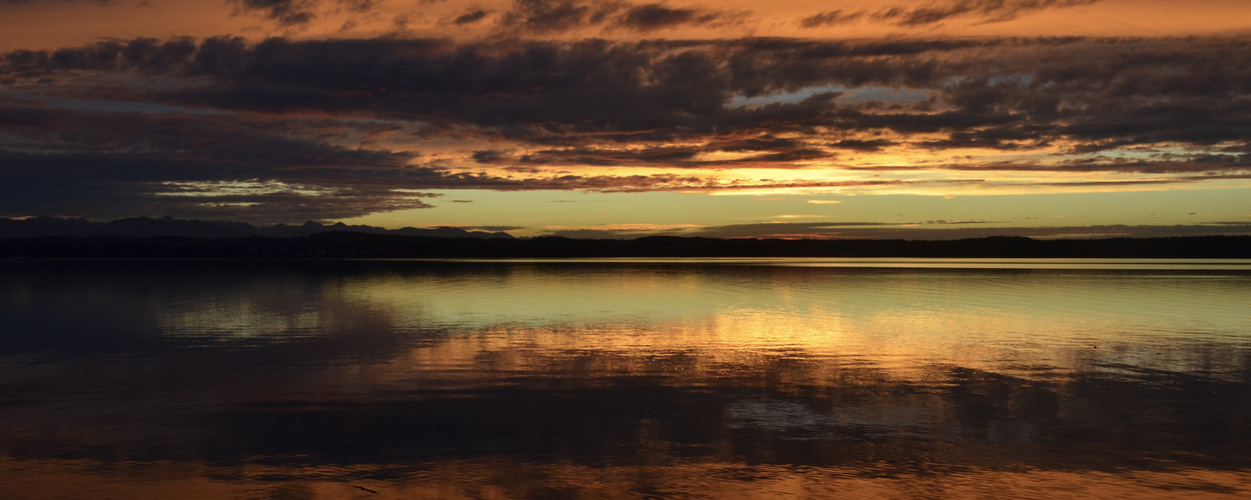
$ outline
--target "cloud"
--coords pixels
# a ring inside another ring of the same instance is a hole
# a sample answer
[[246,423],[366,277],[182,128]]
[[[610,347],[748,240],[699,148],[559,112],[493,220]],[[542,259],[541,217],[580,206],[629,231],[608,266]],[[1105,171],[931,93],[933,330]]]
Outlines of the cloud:
[[897,143],[891,140],[879,139],[866,140],[856,139],[846,139],[830,144],[833,146],[842,149],[857,151],[872,152],[879,151],[884,148],[896,145]]
[[[790,168],[794,162],[833,157],[831,153],[799,141],[771,138],[767,134],[761,137],[709,142],[703,146],[669,146],[614,148],[609,145],[602,147],[582,147],[538,150],[520,154],[508,154],[502,151],[486,150],[474,152],[472,156],[477,163],[506,165],[581,166],[627,166],[650,167],[661,165],[677,168],[704,168],[757,167]],[[720,152],[755,153],[730,159],[722,159],[710,156]]]
[[381,1],[379,0],[337,0],[338,5],[349,12],[362,13],[370,11]]
[[616,10],[610,6],[603,6],[593,14],[591,5],[571,0],[517,0],[512,10],[504,14],[502,24],[526,31],[535,32],[562,31],[583,25],[590,16],[594,15],[597,20],[602,18],[609,10],[604,9]]
[[224,217],[265,222],[293,222],[339,218],[407,208],[426,208],[431,194],[400,190],[411,154],[380,150],[352,149],[287,134],[267,120],[243,120],[227,115],[123,113],[55,108],[0,106],[0,134],[21,138],[22,148],[0,148],[0,213],[108,217],[124,217],[138,213],[193,217]]
[[244,12],[259,12],[267,18],[285,26],[290,26],[306,24],[315,17],[313,10],[318,2],[314,0],[229,0]]
[[623,15],[615,22],[619,26],[637,31],[650,31],[684,25],[698,25],[711,23],[721,18],[722,14],[694,8],[671,8],[659,3],[632,6],[626,9]]
[[964,17],[977,17],[981,23],[1005,22],[1015,19],[1021,15],[1041,10],[1065,8],[1096,3],[1101,0],[949,0],[934,2],[921,7],[909,8],[895,6],[875,13],[873,17],[880,20],[887,20],[901,26],[914,27],[931,25],[941,23],[953,18]]
[[86,3],[95,4],[101,6],[107,6],[115,4],[116,0],[0,0],[0,6],[9,5],[19,5],[35,3]]
[[806,28],[812,28],[850,23],[860,19],[864,16],[864,11],[846,13],[842,10],[835,10],[833,11],[825,11],[803,19],[800,23],[801,27]]
[[501,163],[507,162],[511,157],[508,153],[502,151],[490,150],[480,150],[472,153],[471,157],[478,163],[486,164]]
[[[390,189],[547,189],[615,192],[938,187],[961,186],[1043,186],[1039,179],[990,182],[977,172],[1055,172],[1052,187],[1139,186],[1241,179],[1251,175],[1251,36],[1201,38],[1080,38],[848,41],[764,38],[726,40],[542,41],[491,38],[466,42],[433,38],[397,38],[251,41],[236,37],[115,40],[45,51],[13,51],[0,56],[0,148],[6,185],[33,186],[29,193],[9,192],[3,205],[7,215],[90,213],[104,198],[129,196],[151,207],[179,206],[179,216],[205,200],[160,193],[176,184],[255,181],[337,214],[364,214],[399,205],[420,207],[430,200],[394,193]],[[274,202],[280,194],[254,192],[221,198],[219,210],[257,210],[258,217],[285,217]],[[860,172],[895,172],[896,177],[839,181],[804,174],[813,166]],[[417,155],[425,140],[472,141],[473,145],[435,160]],[[888,102],[845,95],[874,96],[875,89],[906,90],[926,97],[914,102]],[[595,170],[609,167],[682,168],[682,174],[624,175]],[[709,174],[747,168],[787,170],[786,179]],[[909,160],[856,162],[879,155]],[[385,147],[368,141],[384,136],[396,138]],[[56,188],[55,176],[73,180]]]
[[[849,137],[830,144],[836,148],[870,152],[908,144],[930,149],[982,147],[1012,151],[1071,141],[1077,153],[1169,142],[1202,147],[1243,140],[1251,134],[1249,93],[1238,62],[1246,62],[1245,39],[1155,40],[922,41],[860,44],[790,40],[613,43],[602,41],[456,44],[438,39],[293,41],[275,38],[254,45],[237,38],[216,38],[197,43],[189,40],[110,42],[43,52],[20,51],[6,54],[0,78],[33,86],[62,72],[87,71],[123,76],[132,70],[173,80],[168,90],[118,89],[149,94],[123,97],[189,105],[273,112],[308,110],[363,113],[425,121],[444,127],[467,125],[502,138],[569,146],[592,143],[702,139],[720,142],[767,134],[812,134],[813,126],[880,137]],[[761,95],[822,85],[928,88],[934,98],[914,106],[842,102],[838,92],[816,93],[801,101],[732,108],[728,103],[737,95]],[[1077,72],[1073,60],[1099,61]],[[908,134],[939,135],[912,142]],[[936,56],[950,61],[937,66]]]
[[[597,175],[555,174],[516,178],[480,172],[451,171],[412,153],[335,145],[322,138],[343,136],[346,129],[363,125],[337,119],[257,116],[223,113],[114,111],[77,108],[0,105],[0,132],[8,142],[0,154],[0,216],[47,215],[113,218],[142,214],[195,218],[226,218],[268,223],[345,218],[403,209],[428,208],[438,189],[541,190],[572,190],[610,192],[735,190],[775,186],[814,187],[835,185],[828,183],[741,182],[671,174],[639,175]],[[384,133],[388,125],[375,125]]]
[[706,25],[739,17],[722,11],[685,7],[671,7],[663,3],[635,4],[617,1],[553,0],[517,0],[512,9],[501,16],[499,29],[501,33],[520,32],[536,34],[561,32],[592,27],[601,27],[639,32],[647,32],[684,26]]
[[475,8],[468,11],[454,19],[453,22],[458,25],[467,25],[476,23],[486,18],[490,13],[490,11]]
[[1102,0],[940,0],[916,7],[903,6],[897,5],[871,12],[867,10],[851,11],[838,10],[824,11],[800,20],[800,26],[804,28],[814,28],[846,24],[866,18],[878,21],[884,21],[898,26],[915,28],[940,24],[953,19],[962,18],[973,18],[980,24],[1004,22],[1016,19],[1022,15],[1044,10],[1059,9],[1092,4]]
[[[241,12],[258,13],[270,20],[275,21],[286,27],[299,27],[307,24],[317,17],[317,11],[322,8],[322,0],[226,0],[232,4]],[[369,12],[377,6],[379,0],[334,0],[335,7],[339,10],[357,14]]]

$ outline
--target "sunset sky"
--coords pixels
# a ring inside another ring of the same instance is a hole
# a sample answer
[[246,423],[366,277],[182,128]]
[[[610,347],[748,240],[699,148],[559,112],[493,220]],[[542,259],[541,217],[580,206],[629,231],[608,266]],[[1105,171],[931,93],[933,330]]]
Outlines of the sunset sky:
[[727,237],[872,237],[947,238],[999,234],[1047,237],[1251,234],[1251,2],[1244,0],[822,0],[818,1],[352,0],[0,0],[0,217],[61,216],[105,220],[139,216],[241,221],[257,224],[343,221],[391,228],[449,226],[507,231],[516,236],[632,237],[655,234]]

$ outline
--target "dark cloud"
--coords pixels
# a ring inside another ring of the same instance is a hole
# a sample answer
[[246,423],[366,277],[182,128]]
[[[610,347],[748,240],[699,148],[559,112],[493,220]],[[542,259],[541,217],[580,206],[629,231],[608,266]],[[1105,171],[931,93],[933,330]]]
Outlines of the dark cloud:
[[871,12],[866,10],[854,11],[835,10],[822,12],[800,20],[800,26],[804,28],[813,28],[850,23],[865,18],[869,18],[905,27],[922,27],[939,24],[956,18],[972,18],[979,24],[1011,21],[1023,15],[1042,10],[1059,9],[1096,3],[1102,0],[939,0],[917,7],[894,6]]
[[[455,121],[490,128],[508,137],[549,135],[571,139],[578,132],[632,132],[651,130],[670,135],[681,129],[698,132],[800,122],[834,106],[822,96],[801,103],[733,110],[723,107],[734,91],[732,77],[712,54],[696,49],[669,54],[668,47],[588,41],[568,45],[537,43],[456,47],[439,40],[388,40],[297,42],[274,39],[244,50],[233,63],[228,60],[240,47],[222,40],[175,71],[216,77],[224,85],[168,93],[165,99],[223,107],[272,111],[317,108],[329,111],[356,109],[444,122]],[[94,52],[74,56],[101,67]]]
[[317,0],[229,0],[240,9],[247,12],[257,12],[285,26],[290,26],[306,24],[315,17],[313,10],[317,4]]
[[805,28],[812,28],[842,24],[853,22],[860,19],[865,15],[863,11],[852,12],[846,13],[842,10],[833,10],[819,13],[801,20],[800,25]]
[[486,18],[490,12],[482,9],[472,9],[454,19],[453,22],[458,25],[464,25],[476,23]]
[[472,153],[471,158],[475,160],[476,162],[486,164],[493,164],[502,163],[512,157],[507,152],[492,150],[480,150]]
[[765,134],[758,136],[748,136],[733,138],[721,138],[708,142],[704,149],[711,151],[743,152],[760,151],[769,151],[780,152],[789,151],[804,147],[806,145],[802,140],[791,138],[781,138],[771,134]]
[[667,164],[675,166],[690,161],[701,151],[697,148],[674,146],[667,146],[630,150],[619,150],[595,148],[575,148],[559,150],[545,150],[510,158],[506,161],[528,164],[555,165],[600,165],[604,166],[619,165],[646,165]]
[[832,146],[842,149],[869,152],[878,151],[886,147],[897,145],[892,141],[880,139],[869,140],[847,139],[833,143]]
[[913,27],[936,24],[958,17],[974,17],[983,23],[1005,22],[1015,19],[1021,15],[1042,10],[1064,8],[1096,3],[1101,0],[953,0],[934,2],[917,8],[893,7],[874,13],[873,18],[890,21],[897,25]]
[[265,222],[282,222],[345,217],[404,208],[425,208],[426,193],[394,191],[402,187],[412,155],[381,150],[350,149],[284,133],[285,125],[216,115],[90,111],[56,108],[2,107],[0,134],[20,138],[20,148],[0,147],[0,212],[7,214],[41,214],[98,217],[122,217],[137,214],[204,217],[219,216]]
[[[947,135],[917,145],[929,148],[985,147],[1010,150],[1076,140],[1078,152],[1169,142],[1205,147],[1245,141],[1251,134],[1251,60],[1246,39],[1174,40],[1015,40],[861,43],[760,39],[714,42],[490,42],[462,45],[431,39],[334,40],[297,42],[276,38],[252,45],[238,38],[214,38],[198,43],[187,40],[112,42],[41,52],[22,51],[5,54],[0,78],[12,82],[47,80],[70,70],[120,74],[136,71],[186,82],[164,90],[134,89],[152,94],[122,97],[188,105],[275,112],[306,110],[362,113],[428,121],[446,127],[470,125],[485,133],[543,144],[577,146],[590,141],[667,141],[771,133],[819,134],[821,129],[849,132]],[[869,87],[926,89],[933,97],[913,105],[886,105],[879,102],[840,102],[839,92],[817,93],[803,100],[742,107],[729,106],[734,96],[762,96],[833,84],[848,88]],[[863,149],[867,144],[844,142],[842,147]],[[875,147],[901,140],[885,136]]]
[[683,25],[697,25],[710,23],[719,19],[722,14],[693,8],[671,8],[659,3],[652,3],[628,7],[617,21],[617,25],[637,31],[649,31]]
[[663,3],[634,4],[618,1],[558,0],[517,0],[513,8],[502,16],[500,26],[502,32],[520,31],[531,33],[549,33],[596,26],[642,32],[672,28],[685,25],[705,25],[735,17],[724,12],[695,8],[670,7]]
[[591,4],[570,0],[517,0],[512,10],[503,15],[502,25],[532,32],[564,31],[587,24],[589,18],[599,20],[617,8],[614,4],[602,5],[593,12]]
[[362,13],[370,11],[378,4],[380,0],[336,0],[339,6],[344,9],[351,12]]
[[628,176],[559,174],[523,179],[471,172],[454,172],[431,162],[421,164],[413,154],[337,146],[317,138],[341,136],[344,128],[362,126],[329,119],[287,117],[243,117],[231,114],[121,112],[27,106],[0,107],[0,135],[10,139],[0,151],[0,216],[48,215],[114,218],[140,214],[196,218],[226,218],[261,223],[294,222],[352,217],[378,212],[429,207],[430,189],[557,190],[628,192],[665,190],[746,189],[774,183],[737,184],[708,181],[697,177],[672,175]]
[[[713,181],[691,175],[599,176],[575,166],[799,168],[811,160],[835,161],[838,151],[869,152],[895,148],[944,150],[975,147],[1011,152],[1048,147],[1071,156],[1049,162],[936,161],[923,168],[956,171],[1118,172],[1153,175],[1116,181],[1132,184],[1237,179],[1251,174],[1251,38],[1010,39],[843,42],[766,38],[730,40],[529,42],[510,39],[459,43],[444,39],[262,40],[223,37],[200,40],[187,39],[111,41],[47,51],[16,51],[0,55],[0,148],[5,186],[4,213],[80,215],[126,196],[155,208],[179,206],[178,217],[207,202],[208,182],[245,182],[253,191],[218,197],[219,210],[255,209],[259,217],[289,217],[276,202],[355,215],[426,202],[393,189],[457,189],[614,191],[758,189],[764,187],[908,187],[906,182]],[[487,165],[529,175],[519,178],[454,169],[452,165],[361,143],[371,127],[404,127],[416,138],[446,137],[489,141],[507,146],[464,154],[465,168]],[[856,89],[909,90],[926,96],[915,103],[846,99]],[[546,167],[564,168],[577,173],[551,173]]]
[[0,7],[7,5],[22,5],[36,3],[40,4],[63,3],[82,3],[95,4],[101,6],[107,6],[117,4],[116,0],[0,0]]
[[[619,148],[597,147],[582,147],[540,150],[522,154],[508,154],[504,152],[491,150],[475,152],[472,156],[477,162],[486,164],[509,165],[580,166],[622,166],[688,168],[715,168],[736,167],[791,168],[791,162],[829,158],[833,155],[821,149],[809,146],[800,141],[767,137],[709,142],[706,146],[662,146]],[[729,159],[713,159],[701,158],[701,154],[718,152],[755,153],[751,155]]]

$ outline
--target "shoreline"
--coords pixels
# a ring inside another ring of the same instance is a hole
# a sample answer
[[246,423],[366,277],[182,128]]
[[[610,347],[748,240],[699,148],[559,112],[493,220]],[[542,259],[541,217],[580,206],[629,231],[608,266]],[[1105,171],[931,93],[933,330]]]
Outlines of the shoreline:
[[1154,238],[1040,239],[1010,236],[949,240],[823,240],[721,239],[690,237],[648,237],[629,240],[579,239],[548,237],[521,239],[448,238],[342,232],[328,232],[290,238],[255,236],[236,238],[77,236],[49,236],[34,238],[0,238],[0,259],[96,258],[127,259],[193,258],[356,259],[484,259],[709,258],[1009,258],[1060,259],[1083,258],[1154,259],[1251,259],[1251,236],[1191,236]]

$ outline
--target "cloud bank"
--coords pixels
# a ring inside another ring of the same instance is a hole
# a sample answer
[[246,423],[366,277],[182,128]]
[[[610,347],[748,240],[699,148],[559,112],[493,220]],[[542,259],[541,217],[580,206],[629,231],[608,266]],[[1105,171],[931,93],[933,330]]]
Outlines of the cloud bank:
[[[633,33],[738,22],[741,13],[666,3],[584,2],[573,0],[519,0],[504,10],[468,5],[446,20],[454,25],[493,25],[488,36],[467,40],[389,35],[366,38],[123,38],[52,50],[14,50],[0,55],[0,215],[229,217],[263,223],[334,219],[437,205],[436,190],[722,191],[801,190],[890,190],[939,194],[953,186],[987,192],[1193,185],[1251,179],[1251,36],[1174,38],[917,38],[849,40],[749,37],[698,39],[535,39],[530,34],[575,31],[587,26]],[[967,0],[862,12],[832,9],[801,20],[807,29],[875,19],[912,27],[965,17],[995,23],[1042,10],[1076,7],[1092,1]],[[288,25],[304,24],[328,8],[367,12],[380,7],[371,1],[235,0],[238,10]]]

